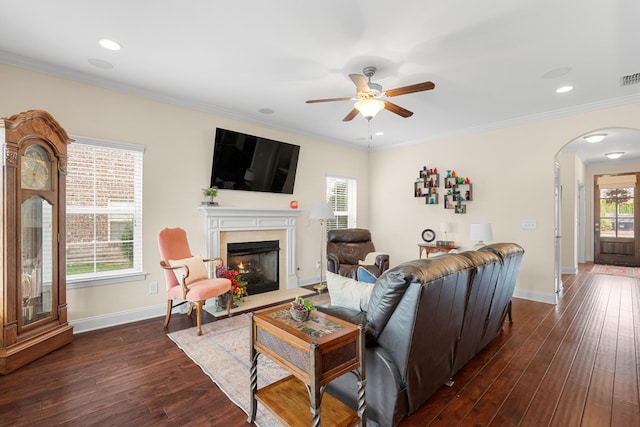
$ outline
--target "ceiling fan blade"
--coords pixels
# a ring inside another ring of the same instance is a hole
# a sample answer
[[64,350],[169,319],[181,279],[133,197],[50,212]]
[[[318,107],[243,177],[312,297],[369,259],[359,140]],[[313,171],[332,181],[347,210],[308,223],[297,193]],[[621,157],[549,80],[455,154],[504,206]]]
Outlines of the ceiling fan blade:
[[354,118],[359,114],[359,111],[355,108],[353,108],[347,115],[343,120],[344,121],[350,121]]
[[425,82],[416,84],[384,91],[387,97],[392,97],[412,93],[434,89],[435,85],[431,82]]
[[385,106],[385,109],[398,115],[405,118],[409,117],[413,115],[413,112],[410,111],[393,103],[386,101],[384,102]]
[[358,74],[349,74],[349,76],[356,86],[357,88],[357,92],[368,92],[370,91],[369,86],[367,80],[364,75]]
[[321,99],[317,99],[304,101],[307,103],[319,103],[324,102],[343,101],[348,101],[353,99],[350,97],[347,97],[343,98],[337,98]]

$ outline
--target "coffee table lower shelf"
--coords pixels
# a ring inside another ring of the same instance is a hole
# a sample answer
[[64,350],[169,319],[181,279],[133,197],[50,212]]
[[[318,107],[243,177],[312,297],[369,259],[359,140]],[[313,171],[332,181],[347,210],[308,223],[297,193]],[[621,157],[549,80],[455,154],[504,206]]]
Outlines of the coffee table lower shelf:
[[[291,375],[256,391],[256,399],[267,408],[286,425],[293,427],[307,427],[311,425],[311,414],[309,410],[309,394],[304,384]],[[321,404],[321,412],[322,416],[321,423],[324,426],[348,427],[357,425],[360,420],[356,411],[352,409],[330,394],[324,393]]]

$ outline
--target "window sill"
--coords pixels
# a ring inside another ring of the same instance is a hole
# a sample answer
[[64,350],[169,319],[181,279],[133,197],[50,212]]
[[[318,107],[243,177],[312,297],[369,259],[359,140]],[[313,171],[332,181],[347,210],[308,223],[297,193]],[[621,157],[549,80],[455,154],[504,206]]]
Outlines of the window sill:
[[148,273],[141,272],[136,273],[129,273],[123,274],[77,279],[67,279],[66,289],[76,289],[120,283],[128,282],[141,281],[145,279]]

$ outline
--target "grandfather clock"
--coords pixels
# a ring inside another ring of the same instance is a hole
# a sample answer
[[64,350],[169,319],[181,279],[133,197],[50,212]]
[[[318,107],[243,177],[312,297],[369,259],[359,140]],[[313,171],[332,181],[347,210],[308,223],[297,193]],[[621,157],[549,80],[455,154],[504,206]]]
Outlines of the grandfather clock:
[[72,327],[67,323],[65,241],[65,184],[67,161],[67,145],[73,141],[51,115],[42,110],[32,110],[0,120],[0,144],[2,148],[2,171],[0,179],[2,209],[0,213],[0,259],[2,263],[0,290],[0,317],[2,329],[0,337],[0,374],[6,374],[72,341]]

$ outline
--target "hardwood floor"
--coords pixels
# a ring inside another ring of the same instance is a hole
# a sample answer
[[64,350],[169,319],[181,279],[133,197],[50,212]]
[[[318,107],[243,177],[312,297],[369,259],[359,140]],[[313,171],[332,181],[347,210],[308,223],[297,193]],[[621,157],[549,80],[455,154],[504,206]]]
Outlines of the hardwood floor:
[[[519,299],[513,301],[514,324],[505,323],[504,331],[458,373],[452,387],[443,387],[421,408],[401,423],[402,427],[425,426],[640,426],[639,386],[640,352],[640,280],[616,276],[589,274],[592,264],[584,264],[577,275],[563,277],[565,285],[564,296],[556,306]],[[246,414],[228,400],[212,381],[165,335],[162,317],[77,335],[72,343],[0,379],[0,426],[64,425],[69,426],[102,425],[137,426],[246,426]],[[177,315],[172,320],[169,331],[194,326],[189,317]],[[216,321],[207,314],[204,321]]]

